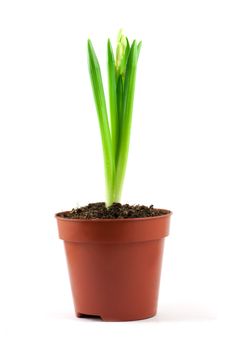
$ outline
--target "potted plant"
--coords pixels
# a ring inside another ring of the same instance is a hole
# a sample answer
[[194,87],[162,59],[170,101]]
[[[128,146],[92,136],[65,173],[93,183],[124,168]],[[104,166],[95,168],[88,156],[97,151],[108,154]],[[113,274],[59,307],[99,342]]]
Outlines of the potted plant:
[[98,316],[105,320],[117,321],[136,320],[152,317],[156,314],[164,238],[169,234],[169,224],[171,211],[138,205],[120,204],[121,195],[127,162],[131,127],[137,66],[141,45],[134,40],[131,45],[121,31],[119,32],[115,57],[109,39],[107,44],[108,70],[109,107],[110,119],[108,115],[107,108],[99,63],[91,42],[88,39],[88,54],[89,70],[101,134],[105,168],[106,190],[106,203],[92,203],[87,206],[56,214],[59,236],[64,242],[76,315],[80,317]]

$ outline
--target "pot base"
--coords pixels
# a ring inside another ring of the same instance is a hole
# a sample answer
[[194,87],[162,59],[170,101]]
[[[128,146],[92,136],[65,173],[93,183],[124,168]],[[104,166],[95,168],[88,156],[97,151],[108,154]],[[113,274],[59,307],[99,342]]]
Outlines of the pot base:
[[103,320],[103,318],[99,315],[91,315],[78,312],[76,312],[76,317],[79,318],[85,318],[89,319],[87,318],[94,319],[99,319]]
[[156,314],[156,312],[152,314],[146,315],[142,315],[144,316],[139,315],[138,317],[124,317],[126,316],[120,317],[120,315],[116,317],[112,315],[113,316],[107,315],[103,316],[97,315],[91,315],[78,312],[76,312],[76,317],[79,318],[94,319],[101,320],[107,322],[120,322],[135,321],[142,320],[154,317]]

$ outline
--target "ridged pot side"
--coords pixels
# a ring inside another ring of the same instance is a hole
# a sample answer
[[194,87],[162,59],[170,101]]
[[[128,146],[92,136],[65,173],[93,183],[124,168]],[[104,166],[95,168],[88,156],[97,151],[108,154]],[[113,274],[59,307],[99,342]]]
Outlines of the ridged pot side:
[[161,216],[140,219],[92,220],[66,219],[56,215],[60,237],[64,242],[76,314],[79,317],[90,316],[100,316],[103,320],[118,321],[136,320],[151,317],[156,314],[164,241],[164,237],[169,234],[169,225],[171,213]]

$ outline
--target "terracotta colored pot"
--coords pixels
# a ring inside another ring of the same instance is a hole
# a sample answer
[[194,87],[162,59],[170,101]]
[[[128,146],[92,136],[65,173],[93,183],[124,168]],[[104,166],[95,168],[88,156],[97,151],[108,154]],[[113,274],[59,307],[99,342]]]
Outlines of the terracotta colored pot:
[[77,317],[98,316],[107,321],[120,321],[137,320],[151,317],[156,314],[164,240],[169,233],[169,224],[171,213],[162,216],[132,219],[106,219],[88,220],[63,218],[56,214],[60,238],[64,241],[75,308]]

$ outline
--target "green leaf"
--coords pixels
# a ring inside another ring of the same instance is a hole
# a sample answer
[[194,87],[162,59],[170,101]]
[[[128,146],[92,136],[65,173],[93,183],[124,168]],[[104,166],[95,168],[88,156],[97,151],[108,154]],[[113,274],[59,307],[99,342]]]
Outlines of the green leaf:
[[117,102],[118,120],[118,141],[117,146],[115,159],[117,165],[117,162],[119,154],[120,139],[120,135],[122,127],[123,101],[123,81],[121,76],[119,76],[117,84]]
[[101,135],[103,150],[105,170],[106,187],[107,201],[106,205],[111,205],[113,201],[113,189],[114,171],[115,167],[114,162],[114,158],[110,130],[109,131],[108,117],[104,92],[100,68],[98,60],[91,42],[92,41],[88,40],[88,58],[89,70],[91,81],[94,98],[97,112]]
[[142,44],[142,42],[141,40],[137,46],[138,58],[139,56]]
[[117,148],[118,132],[118,113],[117,109],[116,82],[115,63],[113,51],[110,40],[108,40],[107,50],[108,56],[107,54],[108,60],[108,78],[109,96],[110,116],[111,128],[112,144],[114,156],[114,160],[115,158],[116,150]]
[[119,201],[121,195],[124,177],[125,175],[128,156],[132,120],[132,116],[134,96],[135,88],[136,72],[138,56],[138,50],[136,41],[133,41],[128,58],[126,69],[125,79],[124,83],[123,102],[123,108],[122,123],[120,135],[120,141],[119,152],[117,162],[116,172],[115,189],[115,201]]

